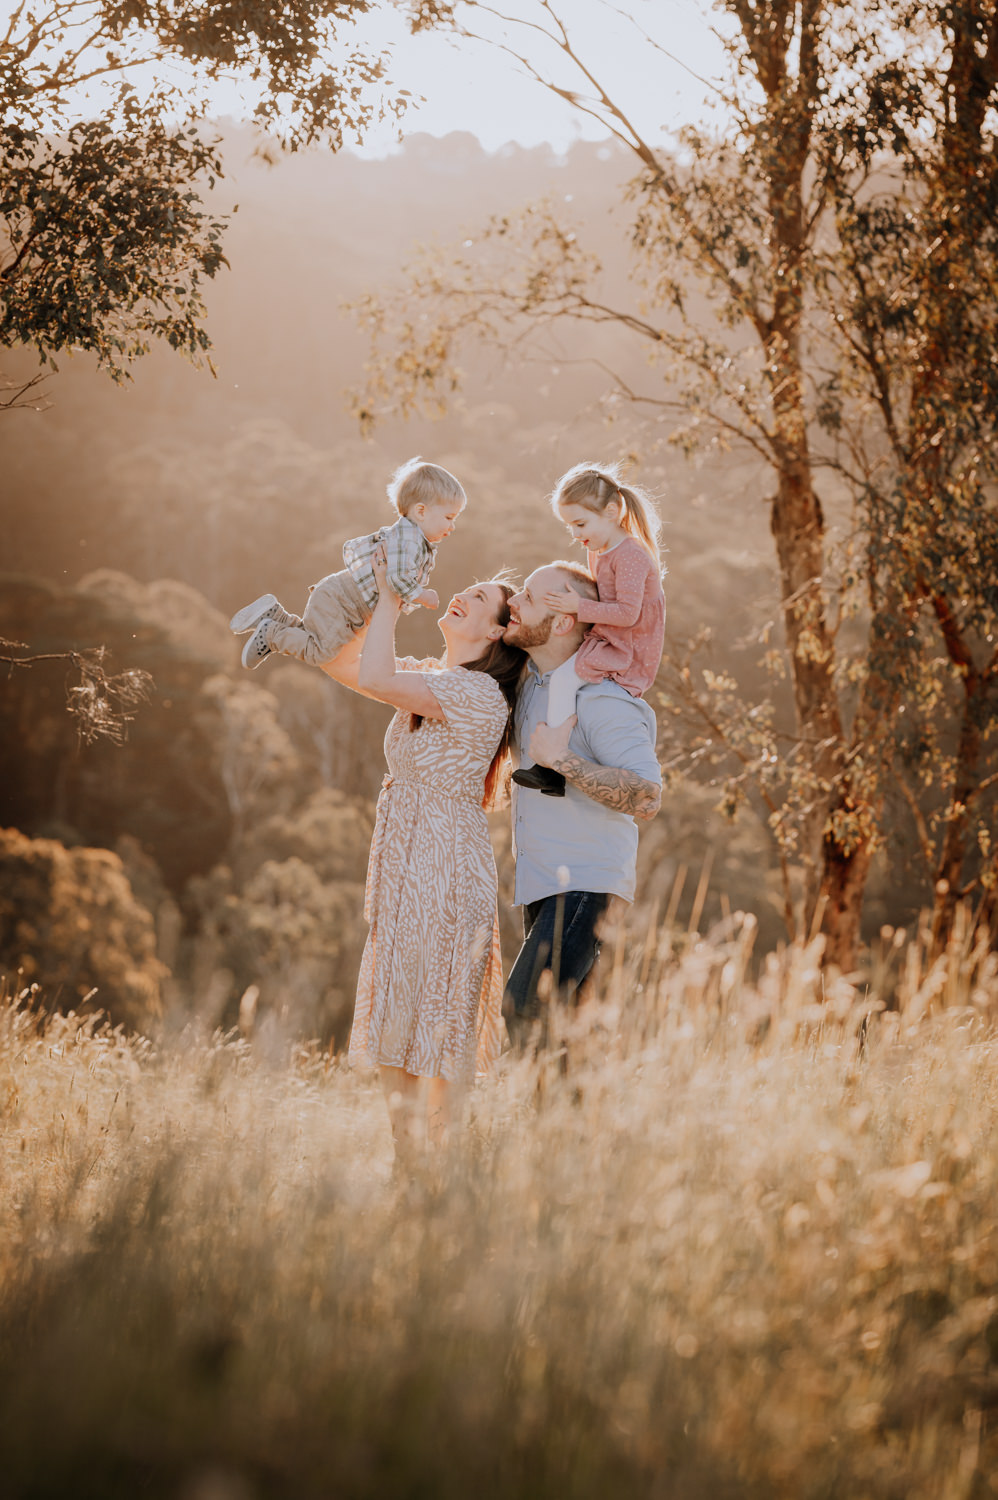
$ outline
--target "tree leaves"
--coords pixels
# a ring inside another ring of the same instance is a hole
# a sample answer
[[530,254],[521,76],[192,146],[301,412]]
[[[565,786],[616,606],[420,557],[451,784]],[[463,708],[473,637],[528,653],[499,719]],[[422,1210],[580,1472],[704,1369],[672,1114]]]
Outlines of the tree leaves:
[[342,46],[340,32],[372,9],[371,0],[289,0],[279,6],[254,0],[75,0],[16,9],[0,46],[0,345],[30,344],[51,367],[59,350],[90,351],[115,380],[129,379],[128,366],[160,339],[198,364],[211,344],[204,326],[203,286],[227,263],[220,247],[227,220],[204,201],[223,171],[218,138],[205,122],[212,79],[239,80],[258,124],[290,151],[321,141],[335,148],[385,114],[400,114],[405,102],[384,94],[384,56]]

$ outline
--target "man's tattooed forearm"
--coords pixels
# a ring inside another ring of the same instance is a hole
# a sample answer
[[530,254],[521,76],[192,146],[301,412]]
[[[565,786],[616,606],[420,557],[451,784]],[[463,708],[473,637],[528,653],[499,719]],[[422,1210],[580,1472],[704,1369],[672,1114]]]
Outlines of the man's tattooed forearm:
[[626,769],[599,765],[571,752],[567,752],[554,763],[554,768],[563,774],[567,780],[592,799],[612,809],[647,820],[655,816],[661,804],[661,789],[657,783],[649,781]]

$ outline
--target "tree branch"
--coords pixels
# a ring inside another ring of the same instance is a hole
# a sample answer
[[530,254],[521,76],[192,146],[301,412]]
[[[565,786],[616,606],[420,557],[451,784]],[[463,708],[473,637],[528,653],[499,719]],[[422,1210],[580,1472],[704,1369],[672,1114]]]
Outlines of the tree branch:
[[105,647],[83,652],[72,650],[20,656],[11,656],[10,651],[25,651],[29,649],[24,643],[10,641],[0,637],[0,661],[11,669],[55,661],[69,661],[79,674],[79,682],[67,687],[67,711],[75,720],[80,743],[89,744],[103,737],[120,744],[127,738],[127,726],[135,718],[131,710],[150,698],[154,685],[151,675],[140,668],[131,668],[110,676],[104,669]]
[[32,245],[43,233],[43,228],[42,224],[36,224],[27,235],[15,256],[8,265],[0,268],[0,283],[12,278],[15,274],[26,257]]
[[46,409],[23,399],[31,391],[41,386],[52,377],[49,372],[39,372],[21,384],[0,376],[0,410],[27,409],[41,410]]
[[920,847],[927,869],[930,873],[934,867],[935,857],[935,849],[922,808],[903,775],[896,781],[904,799],[908,805],[914,820]]

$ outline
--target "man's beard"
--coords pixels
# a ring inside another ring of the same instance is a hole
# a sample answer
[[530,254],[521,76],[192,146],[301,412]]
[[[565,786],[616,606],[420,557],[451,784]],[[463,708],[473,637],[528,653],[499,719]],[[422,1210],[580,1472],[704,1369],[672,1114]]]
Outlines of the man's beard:
[[532,626],[527,626],[521,623],[517,624],[516,633],[513,637],[509,639],[509,644],[527,650],[533,647],[546,644],[550,637],[556,617],[554,611],[546,616],[540,623]]

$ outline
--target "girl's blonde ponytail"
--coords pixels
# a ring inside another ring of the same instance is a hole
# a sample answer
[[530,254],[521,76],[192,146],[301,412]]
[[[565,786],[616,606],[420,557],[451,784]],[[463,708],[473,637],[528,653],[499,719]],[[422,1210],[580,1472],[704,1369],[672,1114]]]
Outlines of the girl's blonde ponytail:
[[658,569],[663,571],[659,540],[661,521],[651,496],[642,488],[621,483],[621,465],[601,465],[588,462],[575,465],[559,479],[551,496],[552,507],[557,515],[560,504],[572,504],[600,514],[613,499],[621,504],[620,526],[649,552]]

